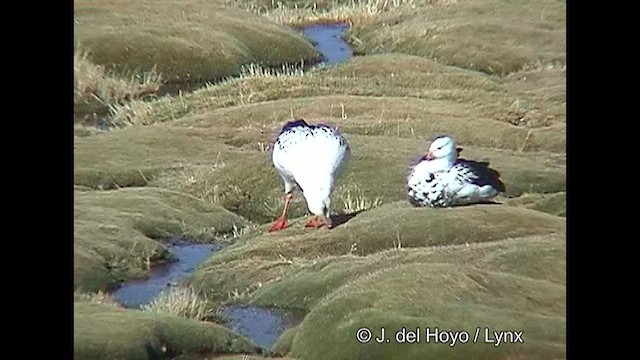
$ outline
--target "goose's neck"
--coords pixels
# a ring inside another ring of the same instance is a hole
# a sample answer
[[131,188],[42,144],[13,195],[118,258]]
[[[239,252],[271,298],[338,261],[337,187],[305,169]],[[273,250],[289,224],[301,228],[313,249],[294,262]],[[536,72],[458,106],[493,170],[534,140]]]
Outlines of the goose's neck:
[[446,171],[450,169],[455,163],[456,159],[454,157],[453,159],[447,158],[440,158],[436,159],[430,160],[431,165],[430,168],[434,171]]

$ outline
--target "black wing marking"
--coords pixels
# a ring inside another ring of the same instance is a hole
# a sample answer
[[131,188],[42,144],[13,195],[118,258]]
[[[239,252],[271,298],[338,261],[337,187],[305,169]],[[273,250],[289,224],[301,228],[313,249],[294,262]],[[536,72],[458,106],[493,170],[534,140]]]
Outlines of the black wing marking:
[[415,158],[410,161],[405,173],[405,193],[408,193],[409,189],[409,184],[408,186],[409,179],[413,173],[417,165],[424,160],[424,155]]
[[462,159],[458,159],[456,164],[457,170],[456,179],[463,181],[467,181],[476,185],[481,186],[490,185],[502,192],[506,192],[506,188],[500,177],[500,173],[494,169],[490,168],[488,161],[477,161]]
[[410,204],[415,207],[421,207],[422,205],[420,201],[414,196],[413,196],[408,193],[407,192],[407,197]]
[[271,147],[273,149],[276,145],[282,150],[286,144],[291,143],[291,139],[287,139],[287,136],[283,136],[288,133],[295,133],[299,131],[309,134],[311,133],[312,126],[311,126],[303,119],[298,119],[287,122],[282,128],[276,137]]
[[336,127],[322,123],[314,124],[309,124],[303,119],[297,119],[288,122],[283,126],[277,136],[273,140],[269,142],[268,149],[269,156],[272,160],[273,155],[273,151],[276,146],[282,149],[288,144],[292,143],[292,140],[287,138],[290,133],[298,133],[306,138],[310,136],[313,136],[319,132],[324,132],[326,135],[335,137],[341,146],[349,146],[345,139],[341,134]]
[[337,129],[333,126],[326,124],[322,123],[312,124],[307,123],[304,119],[298,119],[287,122],[282,128],[279,133],[280,135],[288,131],[294,131],[298,129],[302,129],[310,131],[312,133],[316,131],[322,131],[328,134],[334,134],[339,137],[341,137]]
[[285,132],[294,128],[301,127],[310,127],[310,125],[303,119],[295,119],[297,120],[290,121],[285,124],[282,128],[279,134],[281,134]]

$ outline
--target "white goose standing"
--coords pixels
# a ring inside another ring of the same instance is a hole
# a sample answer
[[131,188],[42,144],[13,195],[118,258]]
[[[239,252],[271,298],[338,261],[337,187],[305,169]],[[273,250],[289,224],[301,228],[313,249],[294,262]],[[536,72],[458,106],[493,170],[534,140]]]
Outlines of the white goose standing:
[[463,159],[458,157],[459,150],[451,136],[441,135],[435,138],[430,146],[429,151],[414,165],[410,167],[410,171],[407,177],[407,195],[409,202],[415,206],[446,207],[465,205],[489,201],[505,190],[505,186],[500,179],[499,173],[488,167],[488,163],[479,162]]
[[331,229],[332,223],[330,216],[330,196],[333,191],[336,180],[344,171],[350,159],[351,153],[350,147],[346,140],[335,127],[323,124],[309,125],[303,118],[285,123],[273,145],[272,160],[274,166],[284,183],[285,201],[283,213],[269,229],[269,232],[281,230],[289,226],[286,219],[286,213],[293,196],[293,191],[295,187],[299,188],[306,201],[308,210],[314,215],[304,227],[318,228],[324,225]]

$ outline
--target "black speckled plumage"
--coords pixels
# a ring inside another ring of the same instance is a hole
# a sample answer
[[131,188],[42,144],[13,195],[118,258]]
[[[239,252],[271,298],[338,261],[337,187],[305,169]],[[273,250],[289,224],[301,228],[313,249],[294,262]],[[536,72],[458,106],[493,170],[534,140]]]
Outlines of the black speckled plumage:
[[478,186],[484,186],[489,185],[501,192],[506,192],[506,187],[500,178],[501,176],[499,172],[494,169],[490,168],[490,163],[487,161],[477,161],[458,158],[454,167],[453,171],[457,180],[463,182],[468,182]]
[[489,167],[489,163],[459,158],[449,170],[433,173],[427,170],[426,166],[428,161],[424,156],[413,162],[409,169],[406,191],[408,201],[414,206],[445,207],[469,204],[489,200],[501,192],[505,192],[506,188],[497,171]]
[[340,146],[346,146],[347,144],[344,138],[335,127],[321,123],[315,124],[309,124],[303,119],[297,119],[286,123],[279,132],[278,136],[274,142],[273,147],[278,146],[281,151],[288,146],[294,145],[310,136],[323,135],[328,137],[332,137],[338,140]]

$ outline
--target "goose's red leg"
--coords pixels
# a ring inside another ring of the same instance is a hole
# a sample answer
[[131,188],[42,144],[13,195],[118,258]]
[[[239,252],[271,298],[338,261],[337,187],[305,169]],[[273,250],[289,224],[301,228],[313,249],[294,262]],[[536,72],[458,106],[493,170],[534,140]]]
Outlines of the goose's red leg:
[[289,227],[289,225],[286,219],[286,213],[289,205],[293,197],[292,193],[287,193],[285,196],[285,200],[284,209],[282,214],[269,229],[268,231],[271,232],[282,230],[288,227]]

